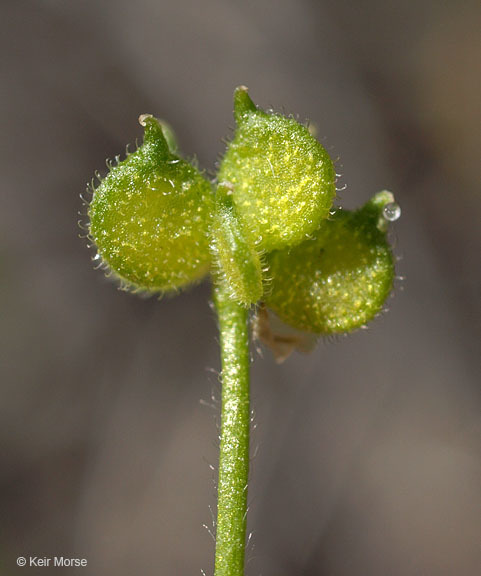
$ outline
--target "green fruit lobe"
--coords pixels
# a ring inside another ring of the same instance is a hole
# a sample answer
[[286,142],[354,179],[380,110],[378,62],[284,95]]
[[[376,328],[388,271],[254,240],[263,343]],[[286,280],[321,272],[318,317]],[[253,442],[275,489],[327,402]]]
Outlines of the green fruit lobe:
[[330,220],[323,223],[312,238],[293,248],[273,252],[269,257],[270,271],[273,279],[271,292],[265,299],[267,304],[285,322],[298,329],[321,334],[328,334],[350,332],[364,325],[380,312],[392,288],[394,275],[393,257],[383,226],[379,226],[379,220],[386,200],[378,194],[360,210],[353,212],[338,209]]
[[229,182],[233,188],[233,201],[240,218],[246,222],[255,241],[267,251],[297,244],[318,228],[321,221],[328,217],[335,194],[335,172],[333,164],[326,151],[305,127],[291,118],[257,109],[248,95],[246,87],[239,87],[234,94],[235,115],[237,128],[221,163],[218,177],[220,181]]
[[199,280],[208,272],[210,263],[209,240],[209,225],[213,207],[213,198],[210,184],[197,169],[171,152],[158,121],[151,116],[145,115],[139,119],[145,127],[144,144],[137,150],[111,169],[95,191],[89,208],[90,234],[102,259],[115,274],[133,287],[148,291],[173,291]]

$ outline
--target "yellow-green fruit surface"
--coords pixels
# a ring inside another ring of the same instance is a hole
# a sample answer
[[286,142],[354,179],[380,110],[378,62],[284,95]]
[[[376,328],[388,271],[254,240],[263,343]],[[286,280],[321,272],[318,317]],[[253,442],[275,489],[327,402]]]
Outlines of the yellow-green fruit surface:
[[233,199],[237,212],[252,232],[253,240],[263,249],[267,251],[299,243],[319,227],[320,222],[328,216],[335,194],[335,171],[331,160],[325,150],[309,132],[307,128],[294,120],[277,114],[270,114],[256,108],[250,99],[245,88],[241,87],[235,92],[235,113],[237,125],[233,140],[229,144],[220,166],[218,180],[232,184]]
[[331,219],[323,223],[312,239],[292,248],[273,252],[269,257],[270,272],[272,277],[272,289],[265,299],[267,304],[282,320],[298,329],[321,334],[328,334],[350,332],[369,322],[381,309],[392,288],[394,275],[393,257],[385,233],[378,228],[380,206],[369,204],[357,212],[337,211]]
[[144,290],[164,292],[176,290],[200,279],[208,272],[210,264],[209,239],[209,224],[213,209],[213,199],[210,184],[197,169],[170,152],[160,126],[154,118],[145,118],[144,144],[116,166],[112,168],[95,191],[89,208],[90,234],[102,259],[115,274],[133,287]]

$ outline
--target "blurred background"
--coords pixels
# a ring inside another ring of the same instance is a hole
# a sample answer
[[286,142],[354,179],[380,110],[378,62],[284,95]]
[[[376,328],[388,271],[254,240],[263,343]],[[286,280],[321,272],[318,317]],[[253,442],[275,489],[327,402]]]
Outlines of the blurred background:
[[481,574],[480,182],[481,116],[481,10],[479,2],[306,0],[254,1],[0,0],[1,67],[0,360],[0,573],[17,574],[17,555],[87,557],[86,574],[126,576],[131,574],[212,575],[214,543],[203,525],[212,526],[219,391],[216,324],[207,283],[175,298],[145,299],[119,291],[91,262],[92,253],[78,236],[79,195],[96,170],[142,135],[137,116],[148,111],[171,122],[184,152],[212,173],[233,125],[232,93],[235,86],[246,83],[255,102],[314,122],[341,175],[340,203],[354,209],[384,187],[393,191],[404,212],[392,232],[400,277],[388,311],[362,332],[319,345],[309,356],[295,354],[279,367],[266,349],[262,358],[253,347],[252,392],[255,425],[250,493],[248,576],[428,576]]

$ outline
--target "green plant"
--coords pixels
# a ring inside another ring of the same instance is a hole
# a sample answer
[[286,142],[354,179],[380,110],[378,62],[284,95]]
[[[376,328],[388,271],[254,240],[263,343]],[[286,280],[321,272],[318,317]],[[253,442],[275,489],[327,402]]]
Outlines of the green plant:
[[215,576],[241,576],[244,571],[249,455],[249,309],[256,306],[266,343],[281,339],[271,330],[265,304],[293,328],[318,335],[352,331],[368,322],[380,311],[392,287],[394,272],[392,253],[386,238],[387,223],[400,215],[391,192],[378,193],[362,208],[353,212],[331,207],[335,196],[335,171],[331,158],[305,127],[292,119],[256,108],[244,87],[238,87],[233,98],[237,129],[220,165],[216,182],[209,182],[201,172],[179,156],[172,130],[148,114],[139,119],[145,130],[143,145],[116,164],[94,190],[89,207],[89,237],[97,247],[99,259],[129,288],[156,293],[176,291],[201,280],[210,272],[214,287],[214,299],[219,321],[222,368],[222,402],[215,568]]

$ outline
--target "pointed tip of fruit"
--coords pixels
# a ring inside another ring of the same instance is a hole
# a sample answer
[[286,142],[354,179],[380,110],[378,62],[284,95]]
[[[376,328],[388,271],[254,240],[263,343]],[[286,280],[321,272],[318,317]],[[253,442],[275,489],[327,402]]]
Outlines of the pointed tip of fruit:
[[138,120],[139,124],[143,127],[146,127],[147,123],[149,119],[154,119],[153,115],[148,113],[144,113],[144,114],[139,115]]
[[257,111],[257,107],[256,106],[250,97],[248,93],[248,89],[245,85],[241,85],[236,88],[234,92],[234,116],[238,124],[247,114]]
[[138,119],[139,124],[144,128],[144,143],[152,145],[162,157],[168,157],[171,152],[168,141],[164,132],[164,129],[160,121],[151,114],[145,113],[147,114],[141,114]]
[[361,209],[364,213],[369,213],[371,217],[376,218],[377,223],[377,227],[381,232],[386,233],[388,229],[389,223],[393,222],[399,219],[401,212],[400,206],[396,203],[394,195],[389,190],[384,190],[375,194]]
[[381,209],[387,204],[391,203],[395,201],[393,193],[387,190],[382,190],[374,195],[368,202],[371,205],[377,207]]

